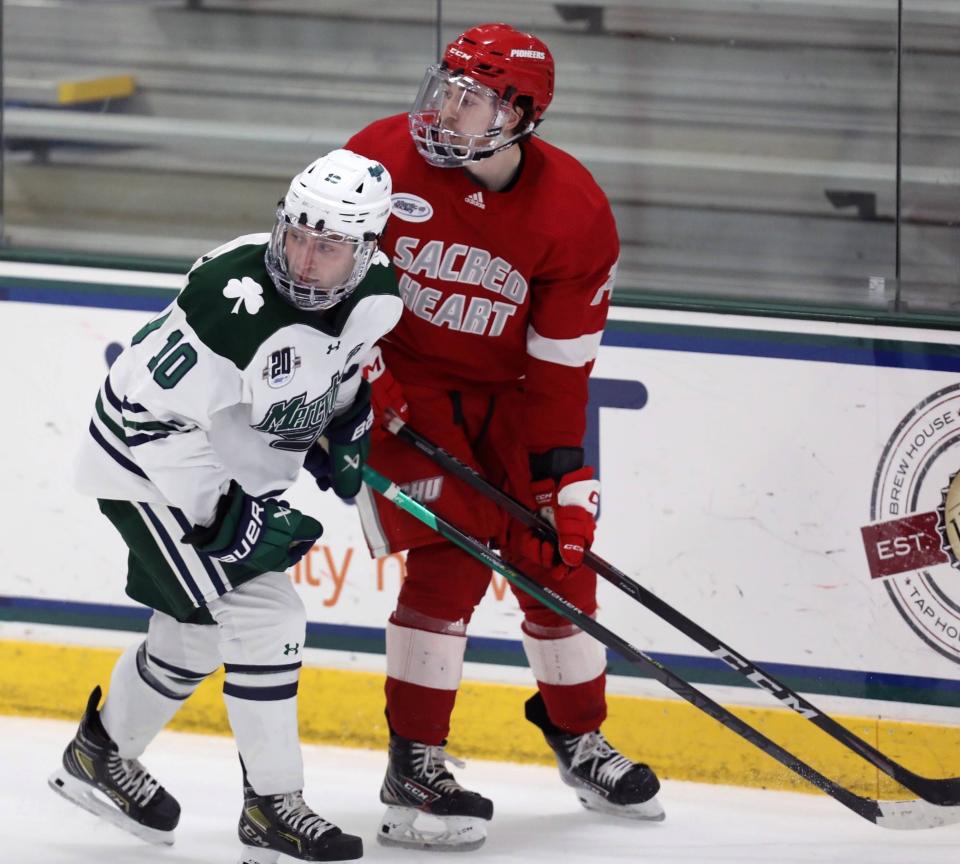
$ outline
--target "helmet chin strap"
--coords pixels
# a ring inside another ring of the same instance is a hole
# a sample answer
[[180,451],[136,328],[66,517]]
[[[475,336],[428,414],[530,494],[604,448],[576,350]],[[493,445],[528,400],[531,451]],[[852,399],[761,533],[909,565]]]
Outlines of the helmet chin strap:
[[479,153],[475,153],[469,161],[479,161],[490,157],[518,143],[534,133],[537,123],[527,123],[526,128],[521,132],[506,140],[501,144],[486,152]]
[[510,140],[491,150],[480,152],[476,152],[467,160],[465,160],[464,165],[467,165],[473,162],[479,162],[486,159],[511,147],[518,143],[520,139],[519,137]]
[[474,161],[492,156],[520,143],[523,140],[531,136],[535,130],[531,129],[508,140],[491,151],[475,156]]
[[513,146],[518,144],[523,140],[533,135],[535,128],[531,128],[526,131],[507,140],[490,150],[479,151],[475,151],[469,158],[462,161],[461,167],[487,159]]

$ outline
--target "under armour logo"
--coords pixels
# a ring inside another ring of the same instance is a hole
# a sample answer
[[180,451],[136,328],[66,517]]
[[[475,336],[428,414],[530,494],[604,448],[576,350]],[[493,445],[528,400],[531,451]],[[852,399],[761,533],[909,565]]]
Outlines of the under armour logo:
[[346,454],[344,454],[343,458],[348,468],[355,470],[360,470],[360,455],[352,456],[352,457]]
[[329,344],[327,347],[327,354],[329,355],[335,351],[339,350],[341,344],[340,340],[335,343]]
[[292,644],[288,643],[285,644],[284,652],[283,652],[285,656],[292,654],[299,654],[299,642]]

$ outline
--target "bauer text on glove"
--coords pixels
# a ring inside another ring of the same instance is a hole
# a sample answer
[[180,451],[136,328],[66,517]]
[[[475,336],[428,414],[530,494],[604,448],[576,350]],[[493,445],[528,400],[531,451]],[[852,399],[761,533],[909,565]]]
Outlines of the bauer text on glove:
[[281,501],[250,496],[233,480],[227,492],[221,497],[213,523],[209,526],[195,526],[183,536],[182,542],[189,543],[202,552],[225,563],[236,563],[261,572],[283,571],[297,562],[306,554],[324,532],[320,522]]

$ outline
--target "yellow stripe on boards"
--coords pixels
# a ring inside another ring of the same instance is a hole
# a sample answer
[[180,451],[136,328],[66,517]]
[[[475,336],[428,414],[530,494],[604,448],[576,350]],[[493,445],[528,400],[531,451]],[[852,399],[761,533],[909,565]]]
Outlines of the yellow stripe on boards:
[[[801,791],[815,790],[769,757],[684,701],[609,695],[609,716],[603,732],[626,756],[650,763],[662,778]],[[0,640],[0,713],[78,720],[92,687],[98,683],[106,689],[118,650]],[[303,741],[385,750],[388,735],[383,710],[383,676],[377,673],[304,667],[299,686],[300,729]],[[462,683],[452,721],[449,749],[457,755],[485,759],[548,763],[553,759],[539,731],[524,719],[524,703],[534,688],[476,682]],[[785,709],[734,708],[734,713],[827,776],[856,793],[884,799],[914,797],[799,716]],[[837,717],[839,721],[904,766],[928,777],[960,776],[960,727],[847,717]],[[176,730],[230,735],[221,693],[222,670],[203,683],[169,725]]]
[[57,85],[57,100],[59,104],[65,105],[97,101],[114,98],[122,98],[130,96],[135,92],[135,78],[131,75],[117,75],[84,80],[67,81],[61,82]]

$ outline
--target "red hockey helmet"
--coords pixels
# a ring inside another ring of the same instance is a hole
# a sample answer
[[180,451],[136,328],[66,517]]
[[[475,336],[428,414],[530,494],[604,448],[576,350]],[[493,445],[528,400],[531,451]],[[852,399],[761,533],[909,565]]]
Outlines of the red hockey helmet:
[[445,66],[454,71],[458,70],[497,91],[502,99],[512,106],[519,100],[529,100],[529,116],[524,118],[528,122],[538,122],[553,98],[555,69],[553,58],[546,44],[534,35],[522,32],[505,23],[490,23],[476,26],[466,31],[446,47],[442,60]]
[[[429,67],[410,115],[410,130],[419,151],[429,163],[443,167],[454,167],[489,156],[532,133],[552,99],[554,83],[554,63],[550,51],[539,38],[502,23],[480,25],[467,30],[447,46],[440,63]],[[507,132],[504,127],[520,111],[520,121]]]

